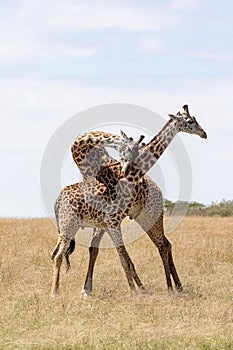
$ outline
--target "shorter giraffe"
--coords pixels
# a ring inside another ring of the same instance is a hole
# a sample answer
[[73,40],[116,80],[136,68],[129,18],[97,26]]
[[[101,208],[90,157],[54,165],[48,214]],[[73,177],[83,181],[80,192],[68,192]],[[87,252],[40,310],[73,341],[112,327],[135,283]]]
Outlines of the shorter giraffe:
[[[110,147],[118,150],[119,156],[119,160],[123,168],[121,169],[127,168],[133,162],[139,154],[139,149],[143,147],[145,144],[140,142],[145,138],[142,134],[138,141],[134,141],[132,137],[129,137],[121,130],[121,136],[101,131],[92,131],[78,136],[72,144],[71,149],[72,156],[81,173],[84,180],[95,178],[100,169],[111,164],[118,163],[117,160],[110,156],[105,147]],[[72,240],[68,249],[65,255],[66,261],[66,270],[68,271],[70,267],[69,257],[75,249],[75,240]],[[117,182],[115,175],[108,177],[108,191],[114,189]],[[100,237],[105,233],[98,229],[94,228],[93,235]],[[95,242],[95,238],[93,242]]]
[[[134,141],[132,137],[128,137],[121,129],[121,136],[101,131],[94,131],[79,135],[72,144],[71,148],[72,156],[82,175],[84,180],[92,178],[95,178],[99,170],[105,166],[110,164],[119,163],[109,155],[105,147],[109,147],[118,150],[120,164],[122,165],[123,169],[128,167],[128,165],[135,161],[136,158],[139,154],[139,149],[143,147],[146,144],[141,143],[144,138],[143,134],[140,136],[138,141]],[[67,272],[70,268],[69,256],[75,251],[75,241],[74,239],[70,241],[70,245],[65,255],[66,261],[66,270]],[[115,175],[109,178],[109,189],[115,189],[116,181]],[[93,235],[98,235],[101,233],[94,228]]]

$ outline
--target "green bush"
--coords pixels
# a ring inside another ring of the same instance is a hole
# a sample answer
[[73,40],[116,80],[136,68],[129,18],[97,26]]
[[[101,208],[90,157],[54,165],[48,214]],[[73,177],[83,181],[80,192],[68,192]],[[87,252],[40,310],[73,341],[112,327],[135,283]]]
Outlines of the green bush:
[[180,206],[187,206],[187,208],[186,215],[190,216],[192,215],[213,216],[217,216],[226,217],[233,216],[233,200],[223,200],[219,202],[213,202],[209,205],[205,205],[201,203],[195,202],[183,202],[181,201],[177,202],[173,202],[165,198],[164,203],[164,210],[166,215],[171,215],[172,212],[175,206],[179,205]]

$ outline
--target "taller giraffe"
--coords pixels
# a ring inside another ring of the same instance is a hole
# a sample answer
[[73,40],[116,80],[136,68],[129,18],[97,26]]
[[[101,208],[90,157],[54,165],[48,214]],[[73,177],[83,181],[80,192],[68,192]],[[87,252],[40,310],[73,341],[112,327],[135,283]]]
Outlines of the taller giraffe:
[[[170,114],[170,119],[160,131],[152,140],[141,149],[138,156],[135,160],[130,160],[123,169],[119,163],[108,165],[102,168],[98,173],[96,177],[98,181],[104,184],[108,187],[112,177],[118,180],[124,177],[130,182],[137,183],[145,194],[141,197],[145,199],[149,192],[149,200],[146,201],[146,207],[141,206],[141,211],[129,216],[137,222],[146,232],[158,248],[163,261],[160,245],[158,242],[159,238],[164,239],[163,228],[163,220],[158,220],[157,238],[154,231],[150,229],[156,224],[156,218],[159,218],[159,214],[163,212],[163,200],[161,192],[157,185],[147,176],[144,177],[144,181],[145,188],[143,188],[141,180],[143,175],[156,163],[177,133],[184,132],[197,135],[206,140],[207,134],[198,123],[195,117],[191,116],[187,105],[183,106],[184,111],[182,115],[179,111],[176,115]],[[84,291],[89,295],[92,290],[92,282],[94,266],[99,250],[99,245],[105,231],[98,231],[96,235],[92,240],[90,247],[90,252],[89,265],[84,287]],[[168,288],[171,288],[170,280],[165,267],[166,278],[167,277]],[[171,262],[170,272],[176,269]],[[168,246],[170,244],[167,239]],[[176,276],[175,271],[173,277]],[[114,190],[117,191],[117,186]]]
[[[172,289],[170,274],[172,275],[177,289],[181,289],[181,284],[178,277],[172,257],[171,249],[171,245],[164,235],[163,228],[163,215],[161,211],[158,212],[158,206],[161,210],[162,204],[162,196],[159,189],[150,191],[150,186],[154,187],[149,178],[145,176],[144,180],[135,183],[131,180],[120,179],[119,184],[121,190],[117,202],[115,201],[112,205],[108,203],[111,198],[112,193],[107,192],[105,187],[93,179],[82,183],[65,187],[59,196],[56,205],[56,213],[58,224],[60,228],[58,243],[53,253],[52,257],[54,261],[54,272],[52,293],[56,293],[58,289],[60,265],[72,239],[80,225],[85,223],[102,228],[108,231],[116,246],[131,289],[135,289],[133,279],[139,287],[143,288],[125,248],[122,239],[120,228],[120,224],[124,217],[129,215],[137,221],[147,233],[158,248],[163,262],[167,280],[168,288]],[[185,116],[180,118],[188,132],[204,137],[204,131],[196,122],[196,127],[193,126],[191,132],[187,125],[188,121]],[[91,275],[84,287],[87,292],[91,290],[92,286],[92,274],[94,265],[93,261],[91,271]],[[100,212],[96,207],[101,208],[103,198],[105,202],[104,212]],[[133,196],[128,199],[130,184],[132,185]],[[90,250],[90,259],[94,256]],[[106,217],[106,211],[110,215]],[[117,169],[120,170],[120,163]]]

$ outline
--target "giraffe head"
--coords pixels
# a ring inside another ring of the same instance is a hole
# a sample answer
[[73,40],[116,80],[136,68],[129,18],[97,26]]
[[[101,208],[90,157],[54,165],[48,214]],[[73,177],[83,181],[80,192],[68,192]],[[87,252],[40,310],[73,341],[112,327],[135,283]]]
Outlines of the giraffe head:
[[122,130],[121,133],[121,142],[118,149],[119,153],[120,162],[121,162],[123,174],[125,168],[128,167],[129,163],[134,162],[139,153],[140,148],[144,146],[144,144],[140,142],[144,139],[144,135],[140,135],[140,138],[136,141],[134,141],[132,137],[128,137]]
[[206,133],[200,125],[199,125],[194,116],[191,116],[189,112],[188,105],[184,105],[183,108],[184,109],[183,113],[178,112],[176,115],[172,114],[168,114],[172,120],[175,120],[177,125],[178,131],[184,132],[197,135],[204,139],[208,138]]

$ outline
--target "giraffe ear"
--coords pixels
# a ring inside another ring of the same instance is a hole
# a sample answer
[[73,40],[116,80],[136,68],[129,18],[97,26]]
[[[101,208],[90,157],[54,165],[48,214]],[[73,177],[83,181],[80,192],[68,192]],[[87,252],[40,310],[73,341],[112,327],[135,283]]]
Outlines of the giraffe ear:
[[147,143],[143,142],[140,144],[140,148],[138,149],[141,149],[147,145],[145,144]]
[[130,138],[121,130],[120,131],[120,132],[123,138],[128,139]]
[[180,119],[179,116],[173,114],[169,114],[169,117],[173,120],[179,120]]
[[146,137],[144,135],[140,135],[140,137],[138,141],[138,144],[142,143],[140,142]]
[[189,117],[190,115],[188,105],[184,105],[183,108],[185,112]]

